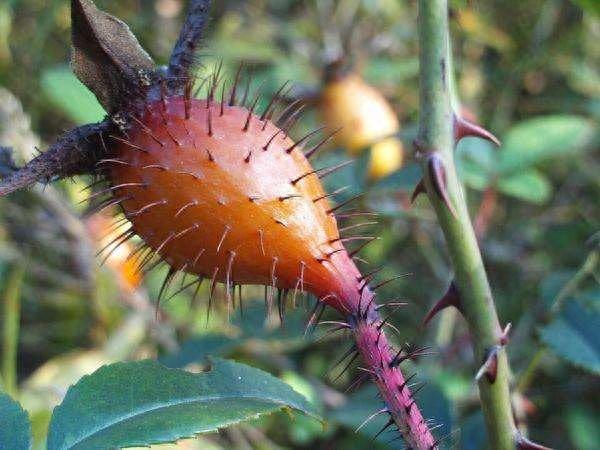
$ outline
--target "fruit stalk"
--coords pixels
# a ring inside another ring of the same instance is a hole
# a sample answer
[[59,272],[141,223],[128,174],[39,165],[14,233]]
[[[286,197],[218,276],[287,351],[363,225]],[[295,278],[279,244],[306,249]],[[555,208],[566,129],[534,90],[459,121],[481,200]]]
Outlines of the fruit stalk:
[[406,443],[406,447],[416,450],[432,450],[438,448],[438,442],[433,436],[428,425],[414,399],[417,390],[411,391],[410,381],[412,377],[405,378],[399,367],[402,361],[416,357],[423,352],[419,349],[403,349],[396,353],[393,352],[384,331],[386,320],[382,319],[373,301],[373,294],[365,289],[361,297],[372,298],[358,303],[349,319],[349,323],[353,332],[356,343],[356,347],[364,365],[364,370],[370,374],[376,385],[386,406],[380,413],[388,413],[390,417],[388,422],[380,432],[395,424]]
[[84,125],[68,131],[45,151],[30,161],[23,167],[8,174],[0,180],[0,197],[20,189],[28,187],[37,182],[42,182],[46,183],[53,179],[64,178],[80,174],[94,172],[98,158],[102,156],[103,146],[102,134],[112,129],[113,125],[107,120],[98,123]]
[[[485,364],[493,353],[497,363],[496,379],[490,382],[490,376],[479,377],[478,385],[491,449],[500,450],[514,449],[517,436],[511,408],[509,386],[509,368],[505,348],[501,345],[502,333],[486,273],[461,186],[454,165],[453,152],[455,144],[454,123],[454,113],[451,106],[449,81],[450,77],[448,60],[449,48],[448,10],[447,0],[419,0],[420,86],[420,106],[421,110],[419,136],[416,142],[417,156],[421,158],[424,172],[425,186],[430,198],[447,242],[449,253],[454,267],[456,287],[460,293],[460,309],[469,326],[476,360]],[[440,177],[445,185],[445,193],[440,194]]]

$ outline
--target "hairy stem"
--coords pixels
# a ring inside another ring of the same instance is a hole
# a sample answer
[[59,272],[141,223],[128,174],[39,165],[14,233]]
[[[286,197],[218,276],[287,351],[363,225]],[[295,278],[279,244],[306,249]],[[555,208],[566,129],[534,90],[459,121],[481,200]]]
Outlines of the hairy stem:
[[104,147],[102,139],[102,134],[112,129],[113,125],[110,121],[106,120],[96,124],[89,124],[72,129],[66,133],[44,152],[30,161],[23,167],[7,175],[0,180],[0,197],[6,195],[19,189],[27,187],[37,182],[47,182],[53,179],[58,179],[85,173],[93,173],[96,168],[96,163],[104,154]]
[[208,14],[211,2],[210,0],[191,0],[188,12],[177,42],[174,47],[170,59],[168,69],[168,76],[174,79],[173,83],[181,88],[183,87],[190,76],[190,71],[194,62],[195,53],[207,22],[208,22]]
[[423,354],[423,349],[404,348],[399,351],[394,351],[388,340],[385,332],[386,320],[382,320],[374,300],[374,294],[367,288],[360,290],[360,299],[349,299],[345,304],[348,325],[355,339],[355,347],[363,362],[362,370],[371,377],[380,392],[385,408],[375,413],[371,418],[379,414],[387,414],[390,418],[380,433],[395,425],[405,442],[407,447],[416,450],[433,450],[438,448],[438,443],[432,434],[427,423],[416,402],[410,383],[412,377],[405,378],[400,369],[401,362],[414,358]]
[[413,396],[405,378],[399,368],[392,365],[393,355],[385,335],[379,328],[381,320],[373,322],[364,322],[355,329],[355,336],[357,347],[366,368],[375,372],[375,382],[387,406],[390,417],[396,425],[408,447],[417,450],[430,450],[436,448],[437,444],[419,408],[415,402]]
[[[455,272],[456,284],[460,293],[461,309],[470,329],[476,360],[484,362],[492,349],[497,348],[502,333],[487,277],[461,186],[457,177],[453,155],[455,140],[453,127],[454,113],[451,106],[449,81],[450,77],[448,61],[449,47],[448,15],[447,0],[419,0],[420,84],[420,103],[421,111],[418,149],[422,154],[426,188],[444,233]],[[503,347],[497,351],[497,373],[493,383],[486,377],[481,377],[478,385],[491,448],[497,450],[515,449],[516,429],[511,409],[509,386],[509,369],[506,353]],[[444,169],[445,186],[450,208],[440,195],[434,195],[440,188],[434,182],[436,174],[432,173],[431,166],[428,162],[431,155],[439,157]]]

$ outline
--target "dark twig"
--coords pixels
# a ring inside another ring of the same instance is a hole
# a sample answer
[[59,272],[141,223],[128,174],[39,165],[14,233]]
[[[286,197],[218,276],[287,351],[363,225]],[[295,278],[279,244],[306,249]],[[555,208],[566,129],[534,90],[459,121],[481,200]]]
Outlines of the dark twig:
[[191,0],[189,9],[178,39],[173,49],[170,59],[168,69],[168,76],[171,81],[169,86],[176,91],[181,91],[184,87],[186,82],[190,75],[190,71],[194,64],[195,51],[197,51],[200,39],[202,38],[204,29],[208,21],[208,14],[211,2],[210,0]]
[[101,135],[111,129],[114,125],[108,120],[99,123],[81,126],[67,132],[52,145],[49,149],[32,160],[26,165],[0,181],[0,196],[2,196],[40,181],[45,182],[55,178],[62,178],[95,171],[96,161],[102,157],[99,153],[103,151],[101,140]]

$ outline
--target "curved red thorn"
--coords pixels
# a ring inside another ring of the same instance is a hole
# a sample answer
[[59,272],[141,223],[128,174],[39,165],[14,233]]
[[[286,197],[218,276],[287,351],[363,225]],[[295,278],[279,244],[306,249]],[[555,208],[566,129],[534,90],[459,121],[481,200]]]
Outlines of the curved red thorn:
[[423,321],[423,326],[427,325],[430,320],[440,311],[448,307],[453,306],[460,310],[460,296],[458,290],[454,281],[452,281],[446,292],[434,305],[430,310],[425,317]]
[[423,193],[426,194],[426,188],[425,183],[423,178],[421,178],[421,179],[415,187],[411,196],[411,204],[413,204],[416,199],[419,195]]
[[497,376],[498,362],[498,353],[502,346],[496,345],[491,348],[488,352],[482,365],[474,378],[478,381],[485,375],[489,383],[493,384],[495,381]]
[[468,136],[479,137],[483,139],[487,140],[493,143],[498,146],[502,145],[501,144],[500,140],[494,135],[482,127],[463,118],[454,114],[454,126],[455,142],[457,142],[464,137]]
[[457,218],[457,213],[452,203],[447,190],[446,172],[442,160],[436,153],[429,155],[428,162],[429,176],[430,176],[433,187],[436,193],[454,217]]

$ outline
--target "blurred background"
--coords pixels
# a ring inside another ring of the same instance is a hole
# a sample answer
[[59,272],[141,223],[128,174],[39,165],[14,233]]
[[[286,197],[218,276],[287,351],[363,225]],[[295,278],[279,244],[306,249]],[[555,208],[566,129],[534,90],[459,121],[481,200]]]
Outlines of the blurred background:
[[[464,139],[455,152],[502,321],[514,325],[509,352],[513,371],[514,407],[519,427],[535,439],[555,448],[597,449],[600,441],[600,201],[599,121],[600,117],[600,5],[593,0],[456,1],[450,1],[455,73],[453,102],[462,115],[487,127],[504,142],[498,150],[484,140]],[[0,200],[0,277],[1,379],[4,389],[19,399],[32,418],[37,449],[42,449],[50,413],[72,383],[102,365],[117,360],[153,357],[172,367],[192,367],[209,354],[236,359],[278,375],[318,405],[329,423],[325,430],[310,418],[278,414],[163,448],[194,449],[402,449],[402,444],[386,433],[369,442],[383,422],[376,420],[355,434],[354,429],[381,405],[372,387],[353,383],[358,371],[330,367],[350,343],[343,335],[326,336],[326,326],[304,337],[310,303],[302,300],[281,325],[276,317],[265,318],[262,289],[243,287],[245,309],[228,320],[220,292],[207,322],[205,286],[193,302],[194,287],[174,286],[156,318],[156,298],[167,269],[159,267],[142,280],[127,256],[132,247],[97,253],[118,234],[111,226],[112,211],[85,217],[88,178],[83,177],[17,193]],[[326,179],[328,191],[350,186],[335,197],[339,202],[359,192],[367,192],[360,206],[380,215],[360,230],[382,237],[362,251],[363,268],[385,266],[379,277],[408,274],[383,288],[382,298],[399,298],[410,303],[393,316],[396,343],[431,347],[437,354],[406,364],[405,371],[428,383],[418,396],[427,417],[433,420],[446,448],[485,449],[485,433],[473,376],[476,366],[463,319],[453,311],[444,311],[425,328],[420,325],[427,310],[445,290],[452,277],[443,239],[425,195],[410,206],[411,192],[421,176],[411,151],[418,117],[418,63],[415,2],[391,0],[223,0],[214,3],[212,17],[200,56],[199,76],[208,75],[221,63],[223,75],[231,80],[240,62],[245,62],[251,92],[273,93],[289,79],[288,101],[302,98],[310,107],[294,129],[297,137],[323,124],[332,129],[346,125],[314,164],[319,168],[353,158],[356,162]],[[3,0],[0,6],[0,144],[12,147],[19,165],[75,125],[101,120],[105,112],[69,71],[70,6],[67,0]],[[165,64],[178,32],[187,3],[180,0],[96,1],[97,5],[127,22],[157,63]],[[0,173],[12,170],[6,152],[0,154]],[[342,226],[356,225],[350,218]]]

